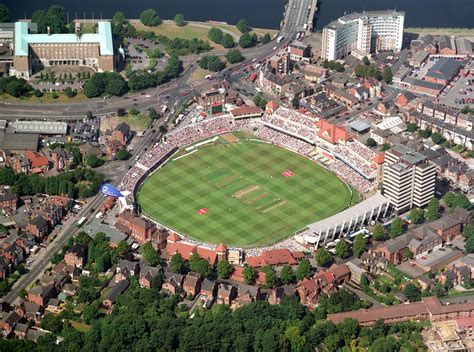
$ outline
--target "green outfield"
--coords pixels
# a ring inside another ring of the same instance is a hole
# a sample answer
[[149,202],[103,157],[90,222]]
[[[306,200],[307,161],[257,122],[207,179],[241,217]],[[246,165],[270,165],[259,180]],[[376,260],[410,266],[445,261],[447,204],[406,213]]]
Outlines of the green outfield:
[[197,240],[213,243],[222,243],[232,246],[255,246],[273,243],[285,238],[309,224],[339,212],[351,204],[351,192],[347,185],[327,170],[307,159],[289,151],[264,143],[248,141],[229,143],[220,138],[216,144],[201,147],[195,152],[179,159],[173,158],[161,169],[148,178],[139,190],[138,199],[142,212],[164,225]]

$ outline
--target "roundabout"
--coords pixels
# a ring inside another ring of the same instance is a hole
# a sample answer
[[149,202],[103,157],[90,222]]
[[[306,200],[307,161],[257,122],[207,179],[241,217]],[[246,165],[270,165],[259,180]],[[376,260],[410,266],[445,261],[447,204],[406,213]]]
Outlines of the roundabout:
[[290,151],[262,141],[253,140],[240,140],[237,133],[222,135],[211,143],[195,148],[182,149],[160,169],[146,178],[137,193],[137,201],[143,214],[161,224],[195,240],[213,244],[223,243],[229,246],[242,247],[263,246],[278,242],[290,236],[310,223],[326,218],[339,212],[351,205],[352,190],[335,175],[307,158]]

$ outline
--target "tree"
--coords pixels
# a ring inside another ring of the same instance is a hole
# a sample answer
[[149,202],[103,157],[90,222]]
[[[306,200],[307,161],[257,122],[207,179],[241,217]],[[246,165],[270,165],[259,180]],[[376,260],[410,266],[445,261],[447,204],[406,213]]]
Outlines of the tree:
[[377,224],[374,228],[373,233],[373,239],[377,241],[381,241],[386,240],[388,236],[387,236],[383,227],[381,224]]
[[359,257],[366,251],[367,247],[367,241],[364,235],[362,234],[360,234],[355,237],[353,248],[354,254],[357,257]]
[[327,250],[326,248],[322,247],[318,249],[315,256],[316,261],[319,266],[327,267],[332,263],[333,259],[331,255]]
[[221,260],[223,261],[219,261],[217,265],[217,269],[218,277],[222,279],[227,279],[232,274],[233,268],[231,264],[226,260]]
[[130,248],[130,247],[126,241],[123,240],[119,242],[117,246],[117,250],[119,254],[120,255],[122,256],[129,252]]
[[176,273],[184,274],[185,273],[186,267],[183,257],[179,253],[175,253],[172,257],[169,263],[170,270]]
[[410,302],[412,302],[419,301],[421,298],[421,291],[418,289],[419,288],[412,283],[410,283],[406,285],[406,287],[402,290],[403,294],[407,297]]
[[62,320],[59,315],[55,314],[46,314],[41,322],[41,327],[46,330],[50,331],[53,333],[59,333],[63,329],[63,325]]
[[402,219],[398,217],[392,221],[392,222],[390,226],[390,234],[392,238],[395,238],[403,234],[404,230],[404,224]]
[[466,252],[470,253],[474,253],[474,236],[469,236],[471,237],[468,237],[466,242],[465,247]]
[[23,79],[17,79],[16,77],[12,77],[8,82],[5,88],[5,92],[14,97],[19,97],[32,90],[32,87]]
[[245,58],[241,53],[240,50],[236,49],[230,49],[225,56],[228,62],[231,64],[237,63],[242,61],[246,59]]
[[393,76],[392,71],[390,67],[386,66],[383,70],[382,73],[382,77],[386,84],[391,84]]
[[64,93],[68,98],[72,98],[74,95],[74,93],[71,87],[67,87],[64,89]]
[[143,257],[143,258],[148,264],[152,266],[156,266],[158,265],[160,261],[160,257],[158,251],[154,249],[152,244],[149,240],[142,245],[141,249]]
[[419,224],[423,222],[424,220],[424,211],[418,208],[413,208],[410,212],[409,218],[410,216],[410,221],[414,224]]
[[261,40],[262,44],[266,44],[270,42],[271,40],[271,35],[268,33],[266,33],[262,38]]
[[408,259],[413,259],[413,255],[412,251],[408,248],[405,248],[403,252],[404,257]]
[[304,259],[299,262],[299,263],[297,268],[295,272],[295,276],[297,281],[303,280],[304,278],[308,278],[310,277],[312,273],[312,269],[310,261],[308,259]]
[[433,132],[431,136],[432,141],[437,144],[441,144],[445,142],[446,140],[440,133],[436,132]]
[[269,265],[267,265],[263,267],[261,271],[265,274],[265,279],[266,287],[268,288],[272,288],[275,284],[277,279],[275,270]]
[[221,45],[225,48],[231,48],[235,47],[236,44],[231,34],[225,33],[222,38],[220,42]]
[[370,284],[366,274],[363,273],[360,278],[360,284],[363,290],[367,290],[369,288],[369,284]]
[[254,268],[253,267],[248,265],[244,268],[243,273],[244,279],[246,284],[251,285],[253,284],[257,274]]
[[138,109],[134,107],[133,107],[129,110],[129,114],[135,116],[139,114],[140,113]]
[[0,22],[9,22],[10,20],[10,14],[9,10],[5,5],[1,4],[0,5]]
[[422,129],[418,130],[418,133],[420,137],[425,138],[429,138],[433,132],[429,129],[420,130]]
[[108,252],[104,252],[96,261],[96,269],[100,272],[104,272],[108,270],[111,266],[111,262],[109,253]]
[[248,23],[245,19],[240,19],[237,23],[236,25],[240,32],[242,33],[246,33],[250,31],[251,29]]
[[454,202],[455,200],[456,194],[452,192],[448,192],[444,195],[443,199],[444,203],[450,208],[453,207]]
[[33,93],[35,97],[39,97],[37,98],[43,97],[44,93],[40,90],[39,89],[35,89]]
[[180,13],[177,13],[174,17],[174,21],[177,26],[184,26],[186,24],[184,20],[184,15]]
[[471,204],[469,200],[464,194],[460,193],[456,195],[453,202],[453,208],[457,208],[458,207],[466,209],[469,209],[471,206]]
[[212,55],[208,55],[210,56],[204,56],[200,59],[199,64],[201,68],[210,70],[211,71],[216,72],[220,71],[225,67],[225,63],[221,61],[219,57]]
[[341,241],[337,243],[335,249],[336,255],[340,258],[346,258],[350,256],[350,248],[347,242],[343,241]]
[[418,127],[416,123],[414,123],[408,122],[407,124],[406,122],[406,127],[408,132],[413,133],[417,131]]
[[370,147],[374,147],[378,144],[377,143],[373,138],[369,137],[366,141],[366,146]]
[[370,65],[370,62],[367,56],[364,56],[362,59],[362,60],[365,66],[366,65]]
[[426,215],[425,213],[426,218],[428,221],[432,221],[437,220],[440,216],[440,211],[439,200],[436,198],[432,198],[429,202],[427,208]]
[[208,37],[211,41],[215,43],[220,44],[223,39],[224,34],[223,33],[221,29],[214,27],[208,31]]
[[243,33],[239,39],[239,45],[243,48],[247,48],[255,46],[256,42],[255,42],[253,37],[248,33]]
[[99,318],[104,315],[103,314],[100,310],[100,304],[98,301],[92,303],[84,308],[82,317],[87,324],[89,324],[94,320],[95,320]]
[[145,26],[149,26],[151,27],[156,26],[161,23],[160,22],[160,18],[159,17],[154,9],[149,9],[142,11],[140,15],[140,20]]
[[119,160],[127,160],[129,157],[130,156],[128,151],[124,148],[122,148],[116,152],[115,157]]
[[300,104],[299,100],[297,96],[294,96],[292,100],[291,99],[291,103],[294,109],[298,109]]
[[104,164],[105,162],[104,160],[100,158],[96,155],[94,154],[92,154],[88,156],[86,160],[87,163],[90,167],[95,168],[100,166]]
[[189,262],[189,266],[190,270],[191,270],[198,273],[202,279],[209,277],[212,271],[212,269],[208,261],[203,258],[199,255],[199,254],[195,253],[190,257]]
[[148,117],[152,120],[154,120],[158,118],[159,117],[157,112],[155,108],[151,107],[153,108],[149,108],[148,113]]
[[295,281],[295,276],[293,270],[291,266],[287,264],[284,264],[282,268],[280,274],[280,279],[283,284],[289,284]]

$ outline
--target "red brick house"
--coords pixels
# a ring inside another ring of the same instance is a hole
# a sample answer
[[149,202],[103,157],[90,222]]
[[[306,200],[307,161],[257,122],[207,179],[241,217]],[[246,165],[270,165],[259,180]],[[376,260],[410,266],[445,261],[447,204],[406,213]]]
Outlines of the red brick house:
[[263,252],[260,256],[252,257],[248,257],[246,260],[247,264],[255,268],[262,267],[266,265],[279,266],[287,264],[292,265],[296,265],[299,261],[305,257],[302,252],[292,252],[287,249],[276,249]]
[[205,299],[211,299],[216,296],[217,292],[217,283],[208,279],[204,279],[201,285],[201,293],[200,291],[201,296]]
[[77,266],[75,267],[81,268],[85,265],[87,252],[87,248],[86,246],[74,244],[65,255],[64,258],[65,263],[68,265]]
[[198,274],[194,273],[188,273],[185,278],[183,284],[183,289],[186,295],[190,295],[194,298],[200,291],[201,285],[201,280]]
[[140,270],[139,281],[139,283],[142,288],[146,288],[150,289],[151,287],[153,278],[157,275],[158,275],[160,269],[159,268],[146,265],[143,265]]
[[49,225],[47,220],[41,216],[36,216],[36,217],[32,219],[29,223],[26,228],[26,231],[32,234],[36,237],[41,240],[45,238],[44,237],[48,235],[49,231]]
[[18,197],[14,194],[11,192],[9,188],[1,187],[0,188],[0,209],[3,209],[9,211],[13,211],[17,210],[18,201]]
[[109,292],[105,298],[102,303],[103,306],[110,309],[113,305],[115,303],[116,299],[119,295],[124,293],[128,288],[130,284],[128,280],[124,280],[119,282],[109,291]]
[[130,127],[127,123],[123,122],[119,124],[118,124],[112,132],[111,135],[111,139],[119,142],[122,146],[126,145],[131,135],[131,131]]
[[332,264],[330,268],[327,270],[330,272],[334,275],[334,280],[337,285],[341,285],[350,281],[351,273],[347,265],[343,264],[338,265],[336,264]]
[[235,297],[236,295],[236,291],[235,287],[229,284],[225,283],[220,283],[218,287],[217,296],[217,303],[219,304],[230,305]]
[[38,152],[31,151],[27,151],[25,152],[25,156],[29,161],[32,174],[33,173],[43,173],[49,170],[49,162],[47,157],[38,153]]
[[28,292],[27,299],[30,302],[36,303],[38,305],[42,307],[45,307],[50,298],[54,297],[55,293],[55,289],[53,285],[45,285],[43,286],[36,286],[34,287]]
[[162,290],[166,293],[171,294],[175,294],[179,293],[180,288],[182,288],[184,277],[183,275],[175,273],[166,272],[165,275],[165,280],[162,286]]

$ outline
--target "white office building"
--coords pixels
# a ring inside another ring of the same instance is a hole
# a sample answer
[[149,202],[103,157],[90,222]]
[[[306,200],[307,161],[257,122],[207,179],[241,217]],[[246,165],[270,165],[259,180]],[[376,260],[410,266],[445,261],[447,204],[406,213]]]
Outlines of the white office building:
[[414,151],[403,145],[398,144],[386,152],[383,179],[383,195],[388,198],[396,213],[400,213],[415,207],[422,207],[427,205],[434,195],[436,175],[435,165],[428,161],[424,155]]
[[360,13],[354,13],[341,17],[327,25],[323,30],[322,37],[322,50],[321,57],[328,60],[335,60],[340,59],[348,55],[352,52],[356,52],[360,55],[368,55],[372,52],[389,50],[396,51],[401,51],[403,40],[404,19],[405,13],[389,10],[387,11],[376,11]]

